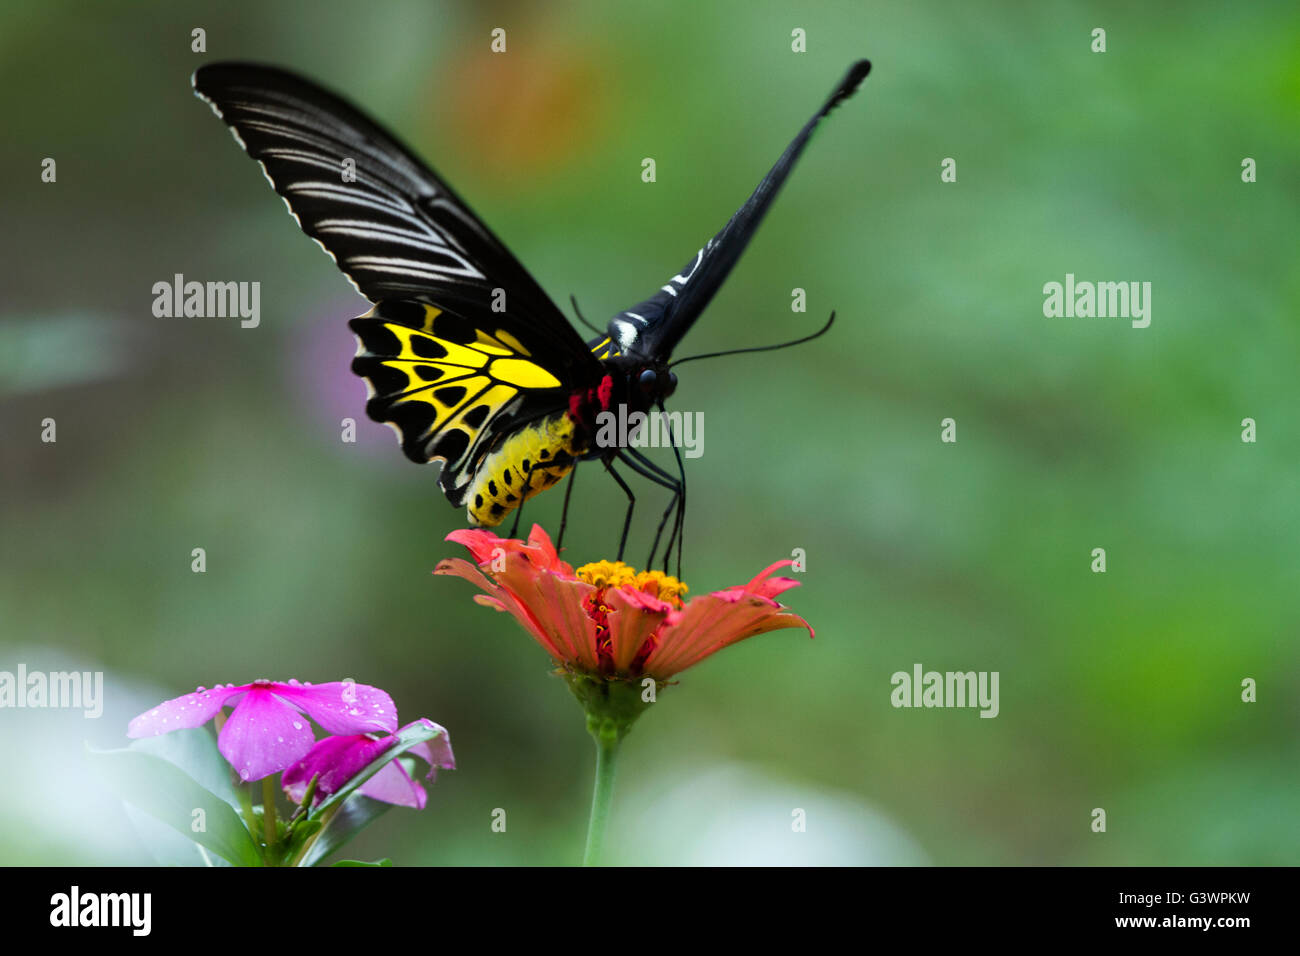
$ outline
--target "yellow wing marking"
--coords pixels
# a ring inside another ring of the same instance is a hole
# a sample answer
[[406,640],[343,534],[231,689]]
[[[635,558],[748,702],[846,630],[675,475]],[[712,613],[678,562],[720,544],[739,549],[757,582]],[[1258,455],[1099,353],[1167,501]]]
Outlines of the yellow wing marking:
[[516,352],[530,358],[532,353],[527,349],[512,335],[508,331],[502,330],[497,330],[495,334],[498,339]]
[[[411,379],[410,388],[417,389],[429,384],[435,386],[465,379],[466,372],[480,371],[496,381],[519,388],[548,389],[561,387],[561,381],[543,367],[529,360],[515,357],[517,353],[500,344],[500,340],[479,331],[479,341],[464,346],[399,324],[386,324],[386,328],[399,340],[400,348],[398,357],[382,362],[387,366],[402,371]],[[418,338],[434,343],[447,354],[437,358],[422,357],[414,343]],[[443,378],[432,384],[412,374],[418,366],[434,367],[443,372]]]
[[425,304],[424,306],[425,312],[425,320],[421,329],[426,333],[432,333],[434,320],[438,315],[442,314],[442,310],[434,306]]

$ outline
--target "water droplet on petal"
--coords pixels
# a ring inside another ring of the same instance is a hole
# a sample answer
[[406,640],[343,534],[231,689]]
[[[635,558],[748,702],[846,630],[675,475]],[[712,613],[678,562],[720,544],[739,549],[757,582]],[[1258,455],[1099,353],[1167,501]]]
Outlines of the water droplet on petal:
[[295,730],[300,730],[304,728],[301,722],[296,720],[292,723]]

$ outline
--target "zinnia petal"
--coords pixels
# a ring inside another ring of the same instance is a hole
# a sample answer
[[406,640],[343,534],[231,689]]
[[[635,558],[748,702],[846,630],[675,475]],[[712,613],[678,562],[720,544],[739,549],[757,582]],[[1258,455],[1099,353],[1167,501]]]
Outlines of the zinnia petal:
[[747,584],[741,590],[774,599],[783,592],[799,585],[798,581],[785,577],[773,578],[769,577],[777,568],[793,565],[793,560],[785,559],[769,566],[758,574]]
[[719,650],[746,638],[775,629],[806,626],[812,636],[812,628],[798,615],[787,612],[776,602],[759,594],[733,590],[710,594],[691,600],[682,611],[672,616],[660,632],[658,645],[645,661],[644,672],[660,679],[665,679],[690,667]]
[[[459,558],[444,559],[435,569],[434,574],[460,576],[489,593],[474,596],[476,602],[510,614],[557,660],[563,662],[566,658],[564,651],[558,646],[530,608],[521,603],[513,593],[491,581],[475,566]],[[525,574],[533,573],[534,566],[525,562],[522,566]]]
[[133,738],[152,736],[180,729],[200,727],[214,717],[230,697],[248,690],[248,686],[237,687],[233,686],[224,687],[218,686],[208,690],[201,690],[166,701],[132,719],[128,725],[127,736]]
[[455,530],[445,536],[445,540],[461,544],[470,551],[477,563],[487,563],[494,558],[496,549],[501,548],[507,551],[522,548],[524,543],[513,539],[503,539],[489,531],[481,529],[468,528]]
[[518,555],[524,556],[527,562],[540,569],[553,571],[572,577],[572,567],[561,560],[549,536],[540,525],[534,524],[527,542],[511,538],[503,538],[483,529],[458,529],[448,534],[445,539],[465,545],[479,565],[488,563],[503,556]]
[[253,685],[235,708],[218,735],[218,748],[244,781],[257,780],[283,769],[303,757],[312,747],[314,737],[307,720],[279,698],[271,687]]
[[559,660],[593,671],[597,666],[595,624],[583,609],[583,602],[594,590],[589,584],[544,570],[535,569],[512,558],[508,558],[506,570],[496,574],[496,580],[512,598],[527,611],[544,637],[542,644]]
[[531,551],[543,568],[573,578],[573,569],[569,564],[561,560],[548,534],[540,524],[534,524],[529,535],[529,544]]
[[605,603],[610,609],[608,624],[610,635],[610,650],[614,669],[617,674],[626,672],[647,640],[675,609],[671,604],[632,588],[611,588],[606,592]]

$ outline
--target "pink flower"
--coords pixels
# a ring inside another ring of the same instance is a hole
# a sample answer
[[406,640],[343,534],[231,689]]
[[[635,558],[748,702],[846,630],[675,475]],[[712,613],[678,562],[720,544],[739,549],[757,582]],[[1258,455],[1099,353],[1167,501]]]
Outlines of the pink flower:
[[791,561],[774,562],[746,584],[717,591],[685,601],[686,584],[659,571],[638,572],[624,563],[601,561],[575,569],[560,559],[545,531],[535,524],[527,542],[502,538],[482,529],[454,531],[446,539],[463,544],[475,560],[450,559],[440,562],[434,573],[464,577],[486,593],[474,597],[480,603],[511,614],[553,658],[571,671],[607,679],[636,679],[646,675],[663,682],[725,647],[755,635],[782,628],[803,627],[813,634],[811,626],[775,599],[799,582],[772,574]]
[[[380,756],[396,742],[396,737],[355,734],[328,737],[318,742],[305,757],[287,768],[282,777],[282,787],[294,803],[302,803],[311,778],[320,774],[312,803],[317,803],[341,789],[358,773]],[[399,760],[394,759],[358,788],[359,792],[370,798],[393,804],[423,809],[427,796],[424,787],[410,776]],[[439,732],[439,736],[416,745],[406,752],[417,756],[430,766],[424,779],[433,781],[438,769],[455,769],[454,757],[446,729],[422,717],[406,727],[422,724]]]
[[245,781],[261,779],[302,759],[312,749],[315,737],[303,713],[331,734],[393,733],[397,726],[396,707],[388,694],[377,688],[348,681],[311,685],[292,680],[283,684],[262,679],[242,686],[229,685],[203,689],[165,702],[133,719],[128,726],[129,738],[152,736],[180,729],[198,727],[217,716],[226,704],[235,703],[234,710],[220,728],[217,748]]

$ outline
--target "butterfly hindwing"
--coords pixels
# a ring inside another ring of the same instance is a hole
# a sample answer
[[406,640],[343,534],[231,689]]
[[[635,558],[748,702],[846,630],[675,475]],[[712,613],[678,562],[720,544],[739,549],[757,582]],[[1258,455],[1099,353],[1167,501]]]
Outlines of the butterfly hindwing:
[[349,323],[360,344],[352,370],[367,380],[372,393],[366,409],[371,418],[394,426],[408,459],[421,463],[436,460],[444,462],[439,482],[454,504],[460,505],[476,468],[502,437],[542,413],[564,409],[569,392],[564,382],[518,338],[516,324],[499,315],[496,322],[471,323],[426,303],[385,300],[369,313]]

